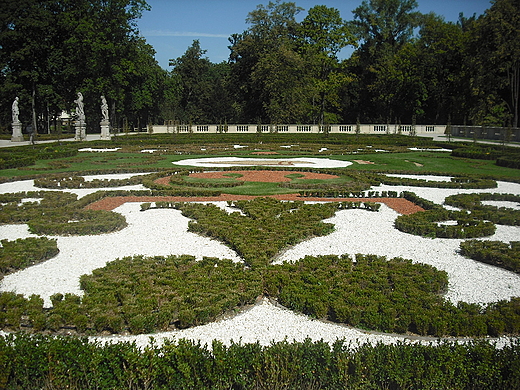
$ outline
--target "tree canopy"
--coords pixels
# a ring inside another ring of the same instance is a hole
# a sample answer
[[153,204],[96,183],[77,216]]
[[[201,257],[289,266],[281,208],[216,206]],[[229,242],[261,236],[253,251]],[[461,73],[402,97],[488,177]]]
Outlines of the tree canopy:
[[[92,129],[99,127],[101,94],[106,96],[110,106],[110,118],[114,126],[122,127],[124,122],[136,127],[168,120],[184,123],[310,123],[314,124],[371,122],[378,123],[464,123],[477,125],[518,126],[520,94],[520,7],[518,0],[493,0],[484,15],[460,16],[459,22],[447,22],[440,15],[418,13],[416,0],[363,0],[352,12],[352,20],[345,20],[337,9],[319,4],[305,11],[295,3],[278,0],[259,5],[246,16],[247,29],[229,37],[230,60],[217,64],[211,63],[199,41],[194,41],[182,56],[170,61],[170,70],[161,69],[154,58],[154,50],[137,32],[136,21],[149,7],[144,0],[5,0],[0,13],[0,127],[6,131],[10,123],[10,107],[15,97],[20,96],[20,119],[25,123],[40,123],[64,110],[73,111],[74,97],[78,91],[84,94],[88,125]],[[339,59],[341,51],[348,46],[352,52],[349,58]]]

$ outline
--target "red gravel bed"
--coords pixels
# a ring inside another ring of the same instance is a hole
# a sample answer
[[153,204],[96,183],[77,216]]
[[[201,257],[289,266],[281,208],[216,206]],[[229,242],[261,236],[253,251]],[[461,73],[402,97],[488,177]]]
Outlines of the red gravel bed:
[[[220,196],[208,197],[193,197],[171,196],[148,196],[108,197],[92,203],[86,207],[87,209],[98,210],[113,210],[127,202],[139,202],[137,203],[166,201],[171,202],[202,202],[223,201],[246,200],[253,200],[256,196],[221,194]],[[300,197],[299,194],[281,194],[268,196],[279,200],[294,201],[300,200],[301,201],[369,201],[379,203],[383,203],[397,212],[401,214],[412,214],[419,211],[424,211],[424,209],[405,199],[401,198],[324,198]]]
[[297,173],[305,176],[298,178],[300,179],[315,179],[326,180],[340,178],[336,175],[307,172],[283,171],[260,170],[241,170],[236,171],[223,171],[207,172],[195,173],[188,175],[191,177],[209,179],[215,179],[230,178],[224,175],[237,174],[243,175],[241,177],[237,177],[236,180],[250,182],[289,182],[293,180],[285,176]]
[[[292,180],[284,176],[296,173],[304,175],[301,179],[316,179],[325,180],[339,178],[339,176],[327,174],[308,172],[284,171],[258,170],[243,170],[241,171],[221,171],[194,173],[188,176],[200,178],[213,179],[230,178],[226,174],[234,173],[243,175],[235,179],[240,181],[261,182],[288,182]],[[221,194],[220,196],[208,197],[154,196],[108,197],[95,202],[87,206],[86,209],[99,210],[113,210],[118,207],[127,202],[157,202],[161,201],[176,202],[193,202],[200,201],[205,202],[218,201],[253,200],[256,196]],[[280,200],[293,201],[301,200],[306,201],[368,201],[387,204],[386,205],[401,214],[412,214],[419,211],[424,211],[424,209],[405,199],[401,198],[336,198],[300,197],[298,193],[290,194],[271,195],[269,196]],[[159,184],[168,185],[170,181],[170,176],[154,180]]]

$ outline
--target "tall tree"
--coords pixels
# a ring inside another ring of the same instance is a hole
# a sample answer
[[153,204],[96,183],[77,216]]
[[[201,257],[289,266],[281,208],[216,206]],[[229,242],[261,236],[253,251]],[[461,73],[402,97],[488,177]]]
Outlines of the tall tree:
[[230,100],[228,96],[229,84],[229,65],[225,63],[217,64],[211,63],[205,55],[206,51],[201,48],[199,40],[194,40],[192,44],[181,57],[170,61],[170,66],[174,66],[170,77],[177,82],[177,103],[176,118],[186,123],[217,123],[229,120],[233,115]]
[[482,100],[488,100],[491,93],[495,98],[495,104],[486,109],[500,112],[501,100],[506,103],[513,127],[519,126],[520,95],[520,2],[516,0],[493,0],[492,5],[478,21],[477,26],[477,45],[481,67],[482,95]]
[[36,111],[43,112],[49,102],[54,111],[72,108],[75,94],[78,90],[84,92],[87,110],[91,110],[86,117],[99,120],[99,96],[104,93],[111,102],[115,114],[117,101],[120,105],[118,112],[124,112],[123,103],[128,82],[135,46],[138,39],[135,21],[148,6],[144,0],[7,0],[0,14],[0,47],[0,63],[4,67],[0,70],[12,86],[16,85],[20,95],[27,95],[26,100],[32,100],[33,118],[39,116]]
[[[273,111],[267,112],[267,107],[273,107],[281,103],[271,102],[270,99],[276,99],[279,94],[265,93],[269,88],[279,84],[268,79],[270,73],[266,71],[267,64],[265,58],[269,56],[274,56],[280,59],[291,50],[295,50],[297,27],[296,15],[303,10],[293,2],[269,2],[267,6],[260,5],[248,15],[246,22],[251,25],[243,34],[236,34],[231,37],[230,55],[232,82],[239,86],[235,92],[237,100],[239,118],[245,121],[264,122],[276,119],[271,117]],[[257,77],[260,72],[264,77]],[[292,54],[289,58],[296,59]],[[261,67],[257,68],[261,62]]]
[[[302,22],[300,28],[300,33],[303,40],[302,51],[305,55],[313,72],[311,76],[313,78],[317,99],[312,99],[318,103],[314,105],[313,122],[336,122],[339,118],[333,115],[332,108],[336,111],[339,106],[339,99],[338,94],[339,90],[349,80],[340,68],[337,57],[338,52],[343,48],[349,45],[356,45],[355,39],[346,22],[342,19],[338,10],[321,5],[317,5],[309,10],[308,14]],[[328,108],[330,118],[326,118]]]
[[421,14],[415,11],[418,3],[414,0],[364,0],[361,5],[354,10],[354,19],[351,23],[351,28],[360,44],[360,48],[354,53],[349,63],[350,70],[356,75],[357,101],[357,114],[363,120],[388,122],[395,114],[393,107],[398,103],[395,97],[397,93],[395,80],[386,76],[388,68],[395,65],[394,57],[404,45],[410,43],[415,28],[419,26]]

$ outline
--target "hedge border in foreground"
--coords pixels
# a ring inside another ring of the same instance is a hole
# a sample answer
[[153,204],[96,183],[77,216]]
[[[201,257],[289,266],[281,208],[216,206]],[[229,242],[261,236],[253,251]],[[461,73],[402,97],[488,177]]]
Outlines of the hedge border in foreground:
[[384,345],[364,345],[353,348],[338,340],[331,346],[323,341],[279,342],[268,345],[232,343],[227,346],[216,340],[210,347],[186,340],[167,342],[162,346],[152,345],[142,349],[131,343],[111,343],[91,342],[84,338],[17,335],[0,336],[0,389],[15,389],[68,388],[72,389],[101,388],[108,390],[126,388],[169,389],[243,389],[319,388],[334,389],[403,389],[407,388],[428,389],[434,388],[465,389],[520,389],[520,342],[513,342],[499,349],[487,341],[478,341],[461,344],[446,342],[435,345],[406,344]]

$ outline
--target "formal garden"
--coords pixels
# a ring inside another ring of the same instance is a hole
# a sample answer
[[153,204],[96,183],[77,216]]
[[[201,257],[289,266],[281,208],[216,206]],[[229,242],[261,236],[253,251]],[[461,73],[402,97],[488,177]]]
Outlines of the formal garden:
[[[142,134],[114,136],[110,141],[61,142],[0,149],[0,328],[0,388],[296,388],[518,388],[520,368],[520,234],[520,150],[504,145],[436,142],[429,138],[403,136],[267,134],[236,135],[220,134]],[[271,330],[236,327],[238,321],[252,315],[258,309],[274,314]],[[285,331],[284,316],[293,316],[310,328]],[[196,166],[209,161],[213,166]]]

